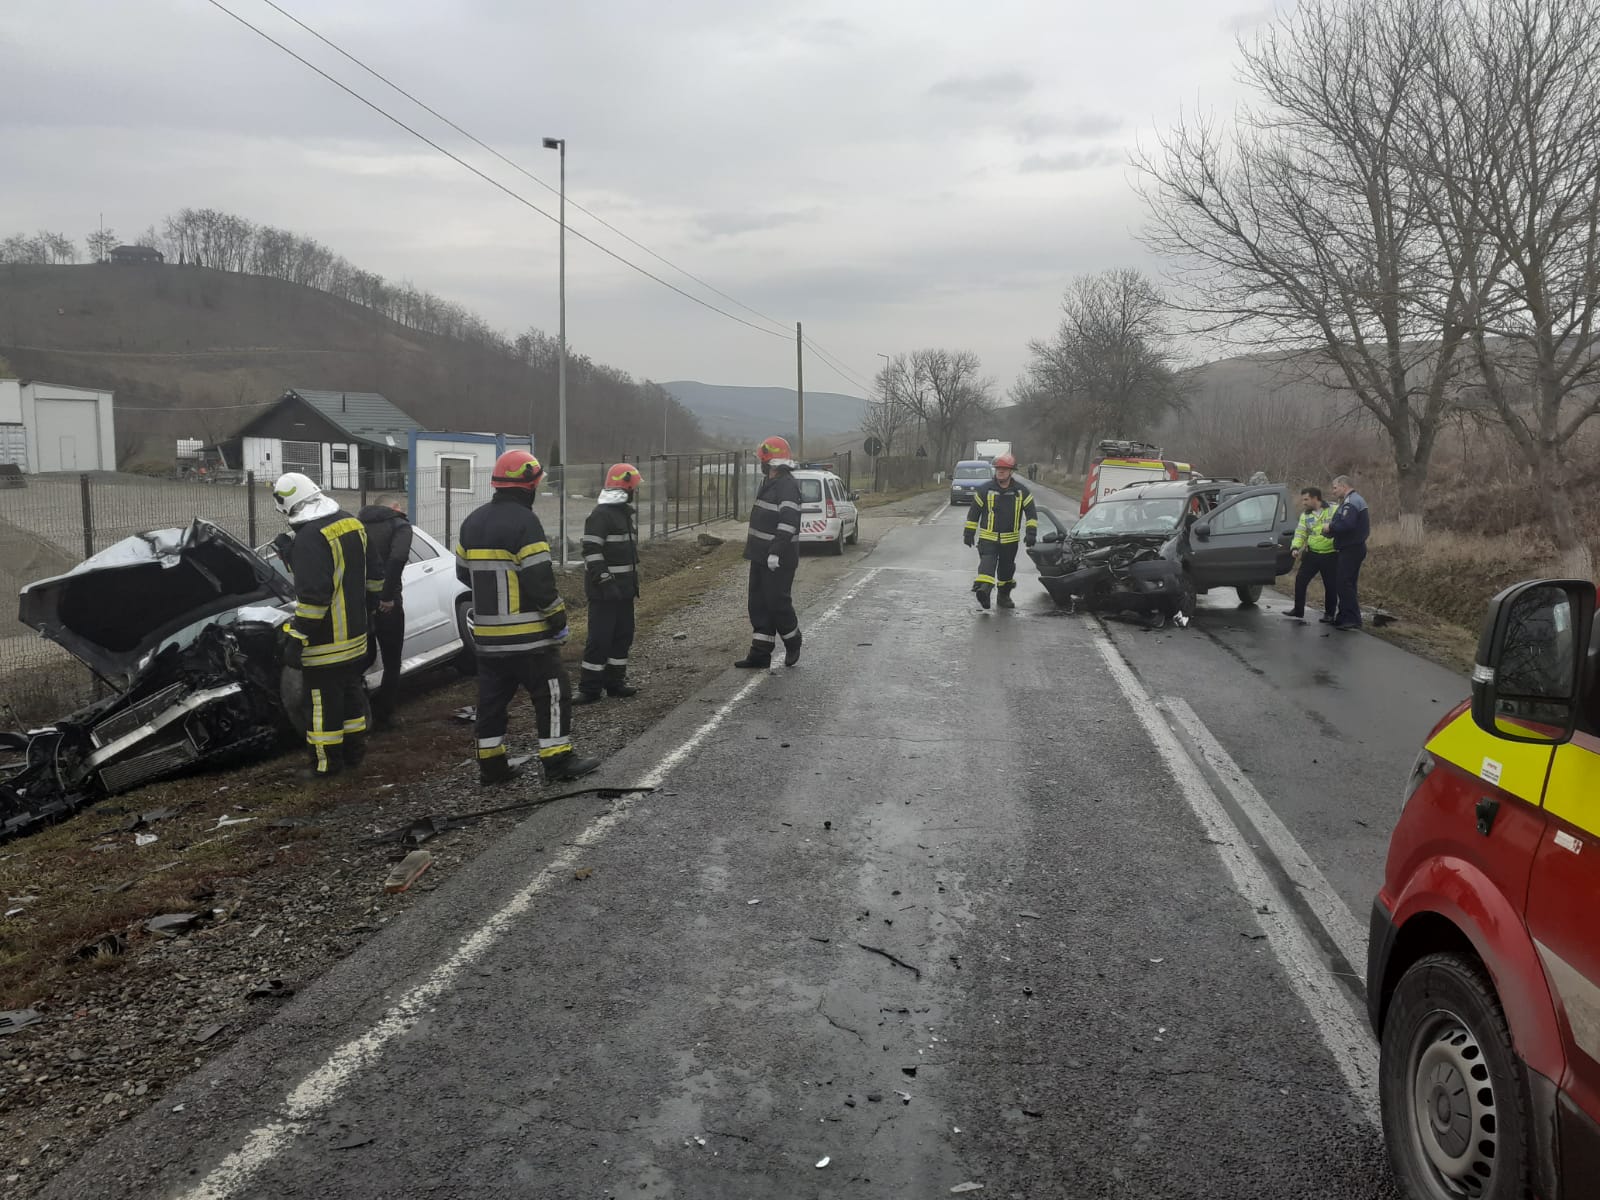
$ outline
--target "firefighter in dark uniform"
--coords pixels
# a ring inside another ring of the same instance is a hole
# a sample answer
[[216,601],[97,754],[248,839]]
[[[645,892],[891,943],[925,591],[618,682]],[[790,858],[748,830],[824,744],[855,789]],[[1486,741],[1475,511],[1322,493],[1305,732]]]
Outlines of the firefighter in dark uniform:
[[778,639],[785,643],[785,666],[795,666],[799,661],[802,639],[791,594],[794,577],[798,566],[798,540],[801,518],[801,497],[798,482],[792,477],[795,464],[787,439],[775,436],[765,440],[756,452],[765,480],[756,497],[749,522],[744,558],[749,562],[748,611],[753,630],[751,646],[746,656],[733,665],[743,668],[769,668]]
[[359,767],[364,757],[369,714],[362,672],[368,645],[368,556],[364,526],[304,474],[290,472],[278,478],[273,487],[274,503],[293,530],[292,542],[275,541],[289,569],[298,597],[293,614],[286,626],[285,666],[299,666],[303,675],[302,711],[311,761],[303,776],[321,780]]
[[634,505],[643,475],[629,463],[617,463],[610,468],[596,506],[586,520],[582,542],[585,559],[585,593],[588,603],[588,630],[576,704],[598,702],[604,694],[622,698],[636,695],[638,690],[626,682],[628,656],[635,634],[635,602],[641,593]]
[[384,666],[380,685],[370,698],[374,725],[381,730],[391,728],[396,721],[395,708],[396,691],[401,672],[406,621],[403,600],[403,571],[408,562],[412,543],[412,528],[399,497],[385,495],[378,503],[361,508],[358,516],[366,530],[369,556],[370,618],[369,648],[363,668],[369,668],[380,655]]
[[1006,609],[1015,608],[1011,593],[1015,586],[1015,566],[1019,543],[1031,547],[1035,543],[1037,531],[1033,497],[1025,484],[1013,477],[1017,461],[1007,452],[993,461],[994,477],[980,486],[974,493],[965,528],[964,543],[971,548],[976,541],[979,551],[979,570],[972,588],[984,610],[989,608],[991,592],[998,586],[998,607]]
[[478,693],[475,734],[481,784],[505,784],[520,774],[508,760],[506,741],[509,706],[520,687],[529,691],[536,713],[539,742],[538,755],[546,782],[568,781],[595,771],[600,761],[577,756],[571,740],[571,692],[558,649],[568,636],[567,615],[557,588],[551,553],[542,525],[532,510],[543,469],[531,453],[511,449],[497,459],[490,477],[495,496],[463,520],[456,550],[458,577],[471,588],[470,625],[477,665]]

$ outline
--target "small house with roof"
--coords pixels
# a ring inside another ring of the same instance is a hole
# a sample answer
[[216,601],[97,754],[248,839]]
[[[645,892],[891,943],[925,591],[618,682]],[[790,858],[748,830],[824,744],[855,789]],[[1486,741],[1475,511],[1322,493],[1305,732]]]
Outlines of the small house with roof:
[[405,489],[411,436],[423,427],[380,394],[291,388],[269,409],[250,420],[224,449],[224,456],[264,480],[291,471],[302,472],[328,489]]

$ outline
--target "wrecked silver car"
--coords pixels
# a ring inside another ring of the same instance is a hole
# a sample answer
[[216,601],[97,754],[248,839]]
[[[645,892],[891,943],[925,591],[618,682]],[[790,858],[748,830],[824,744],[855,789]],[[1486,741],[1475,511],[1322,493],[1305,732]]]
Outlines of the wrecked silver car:
[[196,520],[188,528],[153,531],[122,540],[62,575],[28,584],[20,593],[19,619],[79,657],[111,694],[43,728],[0,735],[0,841],[60,818],[98,798],[193,768],[258,755],[292,732],[280,694],[283,680],[280,627],[288,618],[281,606],[294,598],[288,581],[241,542],[208,521]]
[[1229,481],[1205,480],[1134,485],[1104,497],[1071,526],[1047,510],[1040,510],[1040,542],[1028,551],[1039,570],[1041,582],[1059,606],[1101,612],[1125,611],[1185,621],[1194,615],[1197,595],[1219,588],[1233,588],[1242,604],[1256,604],[1263,587],[1293,568],[1291,545],[1294,528],[1287,488],[1282,485],[1243,485]]

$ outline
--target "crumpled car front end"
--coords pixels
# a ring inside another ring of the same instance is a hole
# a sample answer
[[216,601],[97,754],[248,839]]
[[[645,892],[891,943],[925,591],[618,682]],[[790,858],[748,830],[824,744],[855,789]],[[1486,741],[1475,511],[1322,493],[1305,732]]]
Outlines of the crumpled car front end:
[[1057,605],[1095,611],[1157,612],[1172,615],[1181,609],[1182,571],[1170,538],[1144,537],[1123,539],[1070,538],[1064,550],[1062,574],[1041,575],[1041,581]]
[[19,619],[76,654],[113,694],[43,728],[8,735],[0,748],[0,841],[58,819],[95,799],[200,766],[252,756],[270,748],[288,728],[279,695],[281,668],[280,630],[290,587],[265,563],[218,527],[198,520],[186,530],[163,530],[126,539],[61,576],[27,585],[20,594]]

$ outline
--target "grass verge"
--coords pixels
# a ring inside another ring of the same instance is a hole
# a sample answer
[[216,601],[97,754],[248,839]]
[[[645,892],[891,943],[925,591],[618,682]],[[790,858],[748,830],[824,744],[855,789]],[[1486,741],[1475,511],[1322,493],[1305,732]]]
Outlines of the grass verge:
[[[0,847],[0,891],[13,915],[0,918],[0,1009],[24,1008],[62,984],[120,962],[116,948],[143,940],[142,921],[160,913],[205,910],[219,880],[246,878],[269,868],[299,865],[310,859],[321,831],[307,820],[337,808],[370,802],[373,796],[461,764],[471,751],[468,726],[451,720],[451,712],[476,699],[471,680],[451,681],[435,673],[404,683],[405,735],[387,740],[358,780],[310,788],[294,783],[290,772],[301,763],[299,747],[229,772],[214,772],[160,783],[106,801],[53,828]],[[640,636],[694,605],[741,556],[742,545],[702,546],[693,537],[641,545],[644,594],[636,607]],[[581,658],[587,620],[580,573],[573,572],[562,583],[572,633],[562,654],[573,672]],[[163,809],[171,813],[143,829],[158,840],[139,847],[130,825],[139,815]],[[220,817],[249,820],[220,827]]]

